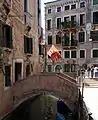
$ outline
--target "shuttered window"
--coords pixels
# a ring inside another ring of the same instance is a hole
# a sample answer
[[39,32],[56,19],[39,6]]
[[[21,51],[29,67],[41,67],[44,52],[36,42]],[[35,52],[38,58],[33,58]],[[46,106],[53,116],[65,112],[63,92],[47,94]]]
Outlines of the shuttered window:
[[13,44],[12,35],[12,27],[8,25],[4,25],[0,20],[0,47],[12,48],[12,42]]
[[93,0],[93,5],[94,5],[98,4],[98,0]]
[[11,76],[11,66],[9,65],[10,66],[5,66],[5,87],[7,87],[11,86],[11,78],[10,80]]
[[32,54],[33,53],[33,49],[32,51],[33,48],[33,45],[32,38],[27,38],[29,37],[24,36],[24,51],[25,53],[29,53]]

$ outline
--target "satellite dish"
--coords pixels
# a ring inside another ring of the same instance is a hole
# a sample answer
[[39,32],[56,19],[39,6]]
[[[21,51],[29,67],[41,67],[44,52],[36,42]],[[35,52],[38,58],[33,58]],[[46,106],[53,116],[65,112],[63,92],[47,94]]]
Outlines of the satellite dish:
[[86,28],[87,33],[89,34],[91,30],[91,23],[87,23]]

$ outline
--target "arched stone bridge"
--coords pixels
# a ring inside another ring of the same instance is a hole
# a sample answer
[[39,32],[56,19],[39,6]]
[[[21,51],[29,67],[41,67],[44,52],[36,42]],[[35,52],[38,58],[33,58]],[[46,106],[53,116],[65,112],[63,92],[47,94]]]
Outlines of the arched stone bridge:
[[2,98],[0,102],[0,115],[2,116],[9,112],[10,112],[17,107],[17,106],[31,97],[33,97],[37,95],[44,94],[51,94],[55,96],[64,100],[64,101],[72,111],[75,107],[75,104],[78,98],[78,87],[76,81],[72,78],[67,76],[60,73],[55,73],[51,74],[45,73],[46,74],[41,74],[35,75],[28,77],[28,79],[23,80],[19,81],[10,89],[4,92],[4,94],[2,94]]

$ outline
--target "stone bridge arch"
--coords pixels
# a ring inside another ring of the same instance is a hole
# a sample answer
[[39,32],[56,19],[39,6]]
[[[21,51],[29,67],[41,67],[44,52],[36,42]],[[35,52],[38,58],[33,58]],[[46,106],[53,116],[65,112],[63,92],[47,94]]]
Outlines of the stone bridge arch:
[[50,94],[58,98],[61,98],[65,103],[65,105],[66,103],[71,110],[72,110],[76,107],[74,106],[76,102],[78,97],[77,98],[78,94],[77,85],[75,82],[74,80],[74,82],[63,78],[63,77],[58,76],[55,74],[45,74],[43,75],[38,75],[30,76],[27,80],[21,81],[16,84],[15,85],[13,88],[13,97],[14,107],[17,107],[19,104],[28,99],[31,97],[35,97],[37,95],[46,94]]
[[68,107],[73,111],[74,111],[75,105],[78,99],[78,87],[76,82],[77,81],[72,78],[67,76],[60,73],[50,73],[52,74],[46,73],[42,73],[44,74],[39,74],[27,77],[27,79],[21,80],[16,83],[12,86],[12,88],[5,92],[4,93],[0,103],[0,106],[2,106],[0,110],[0,114],[1,116],[5,115],[5,114],[10,112],[18,106],[23,102],[32,97],[37,96],[35,95],[46,94],[50,94],[59,98],[63,99],[63,100]]

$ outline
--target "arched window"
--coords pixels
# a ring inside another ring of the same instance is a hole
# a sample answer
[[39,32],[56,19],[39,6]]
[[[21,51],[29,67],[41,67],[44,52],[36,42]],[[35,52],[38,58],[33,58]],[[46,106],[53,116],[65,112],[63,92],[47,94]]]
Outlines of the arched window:
[[55,68],[55,72],[61,72],[59,71],[63,68],[59,65],[58,64]]

